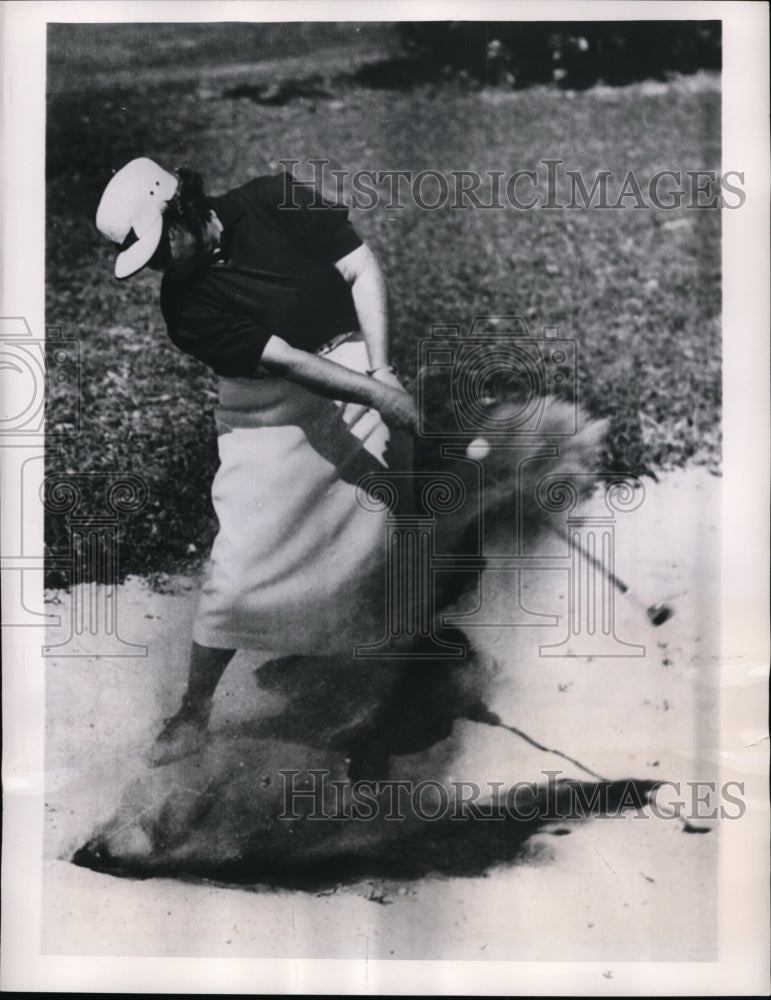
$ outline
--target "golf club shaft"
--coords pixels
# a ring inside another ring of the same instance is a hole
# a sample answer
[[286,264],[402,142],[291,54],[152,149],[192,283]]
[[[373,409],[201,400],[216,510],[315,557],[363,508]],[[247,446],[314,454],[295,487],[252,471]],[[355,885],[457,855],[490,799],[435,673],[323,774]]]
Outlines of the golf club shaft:
[[626,595],[633,601],[637,600],[634,594],[630,592],[629,585],[607,568],[604,563],[588,552],[567,532],[552,523],[550,526],[552,530],[556,535],[564,540],[582,556],[603,574],[621,593]]
[[551,528],[554,533],[563,539],[592,565],[601,572],[626,599],[636,607],[644,612],[649,620],[653,625],[658,626],[670,619],[674,613],[673,609],[666,603],[653,604],[648,606],[633,592],[625,582],[611,571],[599,560],[587,551],[573,538],[569,534],[552,523]]

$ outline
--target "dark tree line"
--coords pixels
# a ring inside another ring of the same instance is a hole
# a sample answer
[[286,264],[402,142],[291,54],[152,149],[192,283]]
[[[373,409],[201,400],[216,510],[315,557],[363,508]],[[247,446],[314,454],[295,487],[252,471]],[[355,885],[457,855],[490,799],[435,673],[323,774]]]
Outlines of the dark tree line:
[[406,22],[399,25],[401,37],[412,57],[424,73],[429,69],[444,75],[462,74],[482,83],[522,86],[553,81],[566,88],[579,89],[588,87],[601,80],[610,85],[619,85],[646,78],[662,78],[671,72],[690,73],[702,68],[720,69],[721,63],[721,23],[717,21],[540,22],[449,22]]

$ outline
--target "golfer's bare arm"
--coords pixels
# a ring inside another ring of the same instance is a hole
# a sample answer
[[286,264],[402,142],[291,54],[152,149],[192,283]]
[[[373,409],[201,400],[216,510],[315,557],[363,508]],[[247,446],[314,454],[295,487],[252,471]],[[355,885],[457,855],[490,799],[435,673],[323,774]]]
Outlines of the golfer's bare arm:
[[365,340],[371,369],[386,368],[389,364],[388,294],[385,278],[373,253],[367,245],[363,244],[336,262],[335,267],[350,286],[359,325]]
[[325,358],[293,347],[277,336],[273,336],[268,340],[261,357],[261,365],[291,381],[296,382],[325,397],[345,402],[355,402],[377,409],[388,424],[399,429],[414,431],[417,425],[417,412],[411,396],[403,389],[394,387],[369,376],[360,374]]

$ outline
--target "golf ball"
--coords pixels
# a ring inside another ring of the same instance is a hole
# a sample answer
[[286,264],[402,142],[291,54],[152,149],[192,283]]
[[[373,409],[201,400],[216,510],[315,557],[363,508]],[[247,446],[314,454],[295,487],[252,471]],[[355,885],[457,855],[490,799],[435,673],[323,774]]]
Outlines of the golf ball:
[[469,458],[479,460],[483,459],[490,453],[490,443],[485,439],[480,437],[475,439],[467,446],[466,453]]

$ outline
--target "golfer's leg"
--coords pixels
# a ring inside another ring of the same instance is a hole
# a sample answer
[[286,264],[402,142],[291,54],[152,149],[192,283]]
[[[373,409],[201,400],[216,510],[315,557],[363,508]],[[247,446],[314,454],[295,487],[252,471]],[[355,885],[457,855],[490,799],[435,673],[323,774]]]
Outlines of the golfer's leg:
[[193,704],[205,702],[210,702],[218,683],[228,664],[235,654],[236,650],[205,647],[193,641],[189,665],[188,684],[185,700]]
[[188,686],[177,714],[167,720],[146,758],[150,766],[161,766],[197,752],[203,746],[214,692],[223,673],[236,651],[231,649],[221,649],[202,646],[193,641],[189,665]]

